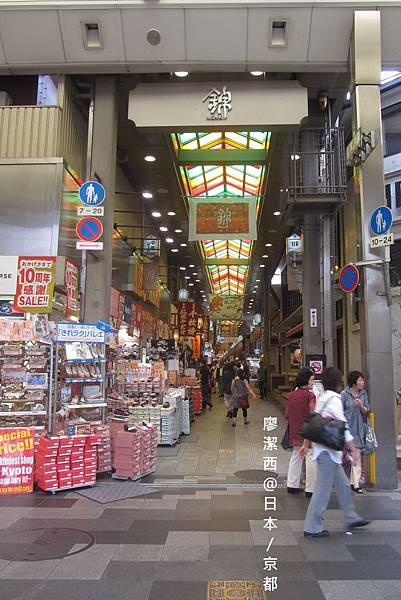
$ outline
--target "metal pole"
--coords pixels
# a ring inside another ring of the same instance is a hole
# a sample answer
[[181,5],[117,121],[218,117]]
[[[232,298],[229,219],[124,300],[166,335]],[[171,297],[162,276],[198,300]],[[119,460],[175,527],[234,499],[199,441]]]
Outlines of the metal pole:
[[[92,151],[93,139],[93,127],[94,105],[94,101],[92,97],[89,108],[88,115],[88,126],[87,149],[86,171],[85,176],[87,181],[91,179]],[[81,321],[85,323],[85,304],[86,284],[87,262],[87,250],[82,250],[80,288],[80,311]]]
[[333,365],[334,358],[333,349],[332,307],[331,274],[331,217],[326,215],[322,217],[322,248],[321,250],[322,254],[321,258],[322,268],[322,299],[323,321],[323,330],[324,352],[326,354],[327,366]]

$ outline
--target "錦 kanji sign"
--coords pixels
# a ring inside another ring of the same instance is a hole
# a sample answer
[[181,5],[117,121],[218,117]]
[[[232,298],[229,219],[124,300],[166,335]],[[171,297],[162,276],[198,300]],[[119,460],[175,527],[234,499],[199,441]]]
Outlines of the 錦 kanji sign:
[[228,197],[219,197],[221,198],[204,199],[189,198],[189,241],[233,239],[244,238],[248,240],[252,240],[257,239],[256,198],[242,198],[239,200],[233,200]]

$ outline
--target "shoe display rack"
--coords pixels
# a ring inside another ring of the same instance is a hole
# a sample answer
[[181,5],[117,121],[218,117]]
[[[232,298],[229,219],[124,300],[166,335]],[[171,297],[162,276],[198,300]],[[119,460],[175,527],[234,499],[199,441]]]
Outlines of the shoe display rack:
[[53,345],[49,343],[29,341],[15,341],[13,342],[0,342],[0,427],[33,427],[39,431],[44,431],[48,421],[53,392],[53,374],[54,358]]

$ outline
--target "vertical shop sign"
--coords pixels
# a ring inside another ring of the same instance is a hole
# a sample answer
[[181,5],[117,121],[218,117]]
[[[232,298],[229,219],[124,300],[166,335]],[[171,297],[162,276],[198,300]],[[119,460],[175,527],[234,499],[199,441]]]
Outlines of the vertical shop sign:
[[196,335],[197,328],[199,315],[198,313],[197,306],[195,302],[180,302],[178,306],[178,321],[179,335],[182,337],[192,337]]
[[192,341],[193,353],[193,358],[196,359],[200,359],[201,355],[201,334],[200,336],[199,334],[194,337]]
[[142,325],[143,309],[140,305],[137,305],[136,310],[136,328],[140,330],[141,330]]
[[124,310],[123,319],[125,323],[129,326],[130,326],[131,322],[132,306],[132,302],[131,298],[127,297],[125,297],[124,304]]
[[78,267],[73,261],[67,258],[65,262],[64,282],[65,284],[67,297],[66,310],[66,318],[70,318],[72,317],[79,318],[78,297],[78,279],[79,281]]
[[117,328],[119,328],[120,327],[124,317],[125,300],[125,296],[121,294],[120,293],[119,300],[119,305],[117,323]]
[[156,290],[158,286],[159,262],[160,262],[158,256],[152,260],[143,264],[143,282],[144,290]]
[[2,428],[0,431],[0,495],[12,494],[33,493],[34,473],[34,429],[28,428],[13,428],[9,429]]
[[15,312],[36,313],[50,313],[52,309],[55,278],[56,257],[52,256],[36,257],[20,256],[18,262],[17,285],[13,308]]
[[110,323],[111,323],[113,327],[117,327],[119,312],[119,307],[120,295],[119,291],[114,288],[111,288],[110,303]]

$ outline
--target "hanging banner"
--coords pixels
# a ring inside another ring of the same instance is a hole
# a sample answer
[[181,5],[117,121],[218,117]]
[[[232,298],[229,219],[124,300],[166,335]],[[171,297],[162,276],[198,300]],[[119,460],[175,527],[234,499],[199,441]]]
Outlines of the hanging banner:
[[200,359],[201,357],[201,335],[197,335],[192,339],[192,343],[193,357],[195,359]]
[[20,256],[18,260],[18,269],[16,293],[13,308],[15,312],[36,313],[50,313],[52,309],[55,280],[56,257],[36,257]]
[[197,308],[196,302],[180,302],[178,305],[178,323],[179,335],[182,337],[192,337],[196,335],[199,315]]
[[125,297],[124,303],[124,307],[123,320],[129,327],[131,323],[132,306],[132,302],[131,298],[127,297]]
[[214,320],[225,319],[240,320],[243,315],[243,306],[244,298],[243,296],[217,295],[211,295],[210,308],[210,318]]
[[134,293],[141,297],[143,296],[143,263],[138,260],[133,263],[133,289]]
[[159,262],[160,262],[158,256],[152,260],[143,264],[143,284],[144,290],[156,290],[158,286]]
[[209,340],[210,319],[209,315],[201,315],[199,321],[199,330],[201,334],[203,341],[208,342]]
[[135,325],[137,329],[141,330],[142,326],[143,310],[142,306],[141,306],[137,304],[136,307],[136,316]]
[[119,312],[119,303],[120,295],[119,291],[113,288],[111,288],[110,305],[110,316],[117,318],[118,318]]
[[65,265],[64,280],[67,295],[66,312],[66,318],[74,317],[75,318],[79,318],[78,295],[78,287],[79,275],[78,266],[71,260],[68,257],[65,261]]
[[33,428],[2,428],[0,431],[0,496],[4,495],[13,494],[32,493],[34,480],[34,437],[35,433]]
[[257,240],[257,215],[256,210],[257,202],[257,198],[230,198],[229,196],[202,200],[201,199],[189,198],[189,241],[214,240],[226,240],[242,238],[249,240]]

